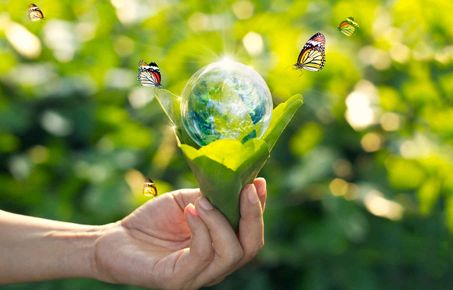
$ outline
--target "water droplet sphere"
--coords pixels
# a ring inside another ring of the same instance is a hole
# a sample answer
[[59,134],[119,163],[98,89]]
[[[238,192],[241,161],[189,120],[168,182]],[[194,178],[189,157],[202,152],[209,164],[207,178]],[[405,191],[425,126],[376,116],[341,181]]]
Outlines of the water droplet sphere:
[[221,60],[204,67],[195,73],[186,84],[181,97],[181,116],[183,125],[188,134],[198,145],[203,146],[219,139],[235,139],[244,142],[252,138],[261,137],[268,127],[271,117],[273,105],[270,91],[262,77],[250,67],[232,60]]

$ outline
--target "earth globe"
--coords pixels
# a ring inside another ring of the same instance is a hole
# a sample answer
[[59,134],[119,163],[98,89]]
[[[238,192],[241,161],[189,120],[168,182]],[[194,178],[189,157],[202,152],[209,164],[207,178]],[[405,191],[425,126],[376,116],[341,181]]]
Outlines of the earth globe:
[[271,92],[263,79],[253,68],[230,59],[223,59],[206,66],[197,71],[188,81],[182,93],[181,100],[181,118],[184,128],[193,141],[201,147],[219,139],[234,139],[245,143],[248,139],[261,137],[268,127],[271,117],[273,106]]

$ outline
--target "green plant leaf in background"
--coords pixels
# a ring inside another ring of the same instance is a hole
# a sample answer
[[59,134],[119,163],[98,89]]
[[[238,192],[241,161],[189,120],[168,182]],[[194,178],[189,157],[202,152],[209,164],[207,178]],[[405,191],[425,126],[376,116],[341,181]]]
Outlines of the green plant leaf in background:
[[177,138],[179,144],[187,144],[195,148],[199,148],[199,146],[195,143],[184,129],[181,121],[180,106],[180,97],[165,89],[158,88],[152,87],[154,97],[156,98],[163,111],[174,127],[175,134]]
[[296,95],[274,109],[270,125],[263,138],[256,139],[252,139],[244,143],[236,140],[220,139],[198,149],[186,144],[180,144],[180,147],[185,156],[187,161],[199,184],[201,190],[210,200],[227,218],[232,225],[237,229],[240,215],[239,208],[239,196],[241,189],[255,178],[268,159],[271,151],[277,140],[298,109],[303,103],[301,95]]

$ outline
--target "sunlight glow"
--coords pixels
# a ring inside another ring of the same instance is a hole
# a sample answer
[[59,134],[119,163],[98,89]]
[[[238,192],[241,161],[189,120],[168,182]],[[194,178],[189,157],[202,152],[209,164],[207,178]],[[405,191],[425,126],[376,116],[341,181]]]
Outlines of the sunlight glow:
[[224,55],[217,61],[220,62],[222,66],[227,67],[232,66],[230,65],[234,65],[235,60],[232,56],[228,55]]
[[364,200],[364,204],[368,211],[374,215],[392,220],[397,220],[401,219],[404,211],[404,208],[398,203],[385,198],[381,192],[373,190],[366,194]]
[[346,99],[346,103],[347,109],[345,115],[345,117],[349,124],[356,130],[361,130],[375,123],[377,114],[376,109],[377,95],[377,91],[374,85],[370,82],[363,80],[356,85],[355,90],[348,95]]
[[18,53],[23,56],[27,58],[34,58],[38,57],[41,53],[42,48],[41,47],[41,43],[38,37],[37,37],[23,26],[17,23],[13,22],[8,22],[6,29],[6,37],[11,44]]
[[263,43],[263,39],[261,35],[255,32],[251,31],[252,32],[249,32],[243,37],[242,42],[244,46],[247,51],[251,56],[255,56],[260,55],[263,51],[264,45]]

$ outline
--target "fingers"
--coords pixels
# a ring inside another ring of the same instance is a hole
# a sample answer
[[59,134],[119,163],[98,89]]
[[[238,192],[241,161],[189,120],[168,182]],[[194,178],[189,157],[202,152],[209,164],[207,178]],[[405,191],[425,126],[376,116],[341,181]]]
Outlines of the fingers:
[[195,277],[212,261],[214,254],[211,237],[208,228],[198,215],[194,205],[190,203],[185,207],[184,212],[192,234],[190,248],[186,249],[179,258],[173,273],[178,273],[178,277],[172,280],[177,285],[183,285],[188,283],[190,284],[193,277]]
[[225,260],[225,262],[232,262],[229,260],[238,261],[242,256],[242,251],[241,246],[231,226],[225,217],[216,209],[213,206],[205,197],[202,197],[196,201],[196,208],[201,218],[205,223],[210,233],[216,255]]
[[256,178],[253,182],[254,186],[255,185],[257,193],[261,203],[261,206],[264,213],[267,191],[266,180],[263,178]]
[[190,256],[192,256],[194,261],[199,260],[206,264],[211,260],[213,253],[212,242],[210,234],[208,229],[204,222],[201,220],[193,204],[189,204],[185,209],[185,214],[190,228],[192,233],[190,249]]
[[182,189],[171,192],[171,195],[180,208],[183,210],[191,203],[194,204],[197,199],[201,196],[201,192],[198,188],[196,189]]
[[[222,280],[231,272],[254,258],[264,244],[264,236],[263,209],[265,205],[266,197],[266,181],[262,178],[256,178],[253,183],[245,186],[241,193],[240,207],[241,217],[239,228],[239,235],[236,234],[227,220],[218,210],[213,207],[205,197],[199,198],[195,203],[195,209],[189,204],[185,210],[189,213],[188,218],[189,225],[193,233],[190,252],[193,252],[192,261],[198,259],[206,259],[205,262],[200,262],[199,267],[206,267],[191,284],[195,287],[200,287],[209,284],[213,285]],[[195,226],[199,222],[204,223],[204,228]],[[194,231],[198,228],[198,234]],[[196,212],[194,217],[192,211]]]
[[[243,265],[255,257],[264,244],[264,230],[263,213],[261,205],[262,204],[258,194],[256,186],[254,184],[250,184],[245,186],[241,193],[240,209],[241,213],[241,217],[239,225],[239,239],[244,251],[244,255],[240,265]],[[265,187],[265,182],[257,180],[253,183],[257,182],[262,194]],[[264,198],[263,203],[264,205]]]
[[245,264],[255,257],[258,252],[264,245],[264,228],[262,212],[262,206],[264,206],[266,197],[266,181],[262,178],[257,178],[253,184],[246,185],[242,190],[240,203],[241,217],[239,228],[239,239],[243,252],[242,258],[237,264],[232,267],[230,271],[210,282],[209,286],[214,285],[222,281],[229,273]]
[[237,263],[242,260],[244,252],[239,241],[234,231],[229,223],[223,215],[218,210],[213,207],[205,197],[198,199],[195,206],[198,214],[207,227],[212,241],[212,245],[214,252],[214,257],[210,264],[199,276],[197,280],[198,285],[202,286],[217,279],[218,277],[222,277],[236,268]]

